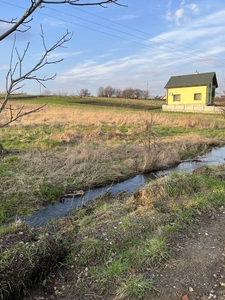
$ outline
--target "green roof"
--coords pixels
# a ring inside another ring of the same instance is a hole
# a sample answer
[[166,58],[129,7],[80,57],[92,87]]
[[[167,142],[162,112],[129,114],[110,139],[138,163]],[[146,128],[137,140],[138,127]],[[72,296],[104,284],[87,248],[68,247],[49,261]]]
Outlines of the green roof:
[[208,86],[213,80],[213,85],[217,87],[218,87],[217,79],[216,76],[215,72],[209,72],[207,73],[197,73],[189,75],[173,76],[170,78],[165,87],[166,88],[186,87],[195,86],[203,86],[207,85]]

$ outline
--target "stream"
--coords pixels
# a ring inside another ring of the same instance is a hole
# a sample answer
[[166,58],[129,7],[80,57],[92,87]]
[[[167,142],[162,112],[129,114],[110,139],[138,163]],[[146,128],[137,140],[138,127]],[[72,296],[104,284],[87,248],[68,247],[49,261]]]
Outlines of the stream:
[[98,197],[103,194],[108,193],[113,196],[115,196],[120,193],[124,193],[127,195],[132,195],[136,191],[145,185],[147,182],[172,173],[173,172],[191,172],[198,168],[202,166],[211,165],[215,165],[225,163],[225,146],[219,148],[214,148],[209,152],[202,156],[197,157],[197,158],[184,161],[179,164],[175,167],[170,168],[166,170],[154,172],[148,173],[150,174],[137,175],[132,178],[119,183],[108,185],[104,187],[100,188],[91,189],[85,192],[84,195],[64,198],[62,202],[57,202],[59,203],[49,205],[44,208],[40,210],[35,212],[27,217],[23,218],[24,223],[31,227],[40,227],[45,225],[51,221],[62,217],[67,216],[75,209],[81,208],[85,204],[90,201],[92,201]]

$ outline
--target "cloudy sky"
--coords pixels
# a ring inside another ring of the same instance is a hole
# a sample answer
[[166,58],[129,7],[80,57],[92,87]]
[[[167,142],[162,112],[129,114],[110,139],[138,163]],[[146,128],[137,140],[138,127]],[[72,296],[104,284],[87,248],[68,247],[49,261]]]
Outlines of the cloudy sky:
[[[100,7],[73,7],[66,5],[51,5],[40,8],[36,11],[30,24],[32,26],[30,30],[24,33],[16,33],[16,47],[21,56],[28,42],[31,42],[22,66],[23,73],[33,67],[43,53],[43,48],[40,33],[40,24],[43,28],[47,47],[51,47],[67,30],[74,33],[72,39],[62,48],[57,49],[48,56],[49,61],[64,59],[61,63],[51,65],[39,71],[38,76],[51,76],[57,72],[56,80],[46,83],[47,90],[53,93],[60,93],[77,94],[81,89],[86,88],[90,91],[92,95],[96,95],[99,87],[111,86],[122,89],[130,87],[144,89],[148,89],[152,96],[161,95],[165,93],[164,87],[170,76],[176,75],[191,74],[195,72],[216,72],[220,88],[218,90],[221,94],[225,87],[225,6],[223,0],[200,0],[196,1],[182,0],[118,0],[126,6],[110,5],[106,8]],[[20,18],[29,5],[30,0],[0,0],[0,19],[10,20],[14,18]],[[9,67],[12,47],[15,35],[12,35],[0,42],[0,91],[4,91],[7,71]],[[35,94],[45,91],[36,81],[26,81],[23,92]],[[0,22],[0,34],[7,30],[7,24]],[[17,56],[13,55],[13,63],[16,63]]]

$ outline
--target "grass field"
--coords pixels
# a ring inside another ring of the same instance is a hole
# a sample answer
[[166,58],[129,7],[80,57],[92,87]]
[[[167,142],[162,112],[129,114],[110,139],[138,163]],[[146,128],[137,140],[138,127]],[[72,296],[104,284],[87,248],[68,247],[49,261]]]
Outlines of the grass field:
[[[150,100],[104,99],[82,99],[71,97],[48,97],[14,98],[12,102],[14,108],[23,106],[26,111],[47,103],[41,111],[27,116],[0,130],[0,144],[1,148],[0,165],[1,184],[0,189],[1,202],[0,213],[0,235],[3,241],[0,256],[3,277],[0,286],[0,299],[11,293],[17,293],[29,285],[28,277],[32,276],[37,280],[42,279],[59,262],[64,261],[64,267],[76,270],[76,274],[83,272],[80,278],[73,274],[64,291],[62,287],[59,293],[74,293],[75,288],[78,297],[92,288],[104,296],[108,290],[118,296],[141,300],[146,290],[154,290],[154,283],[144,277],[143,264],[150,266],[164,260],[169,256],[166,242],[171,232],[178,230],[185,224],[189,223],[198,211],[203,211],[223,204],[224,182],[220,180],[219,173],[224,173],[224,168],[207,170],[196,176],[181,174],[145,187],[140,193],[129,198],[121,194],[115,199],[111,199],[105,195],[94,204],[77,212],[73,216],[61,220],[39,230],[32,230],[21,224],[14,222],[15,216],[21,217],[48,204],[57,202],[66,193],[87,189],[126,179],[136,174],[166,168],[179,162],[183,159],[193,157],[206,151],[213,146],[225,144],[225,120],[223,115],[206,115],[162,112],[160,108],[163,102]],[[12,279],[10,269],[22,267],[27,271],[22,279],[21,274]],[[138,272],[130,271],[134,260],[138,261]],[[39,267],[40,278],[37,279],[37,267],[39,258],[43,258],[43,263]],[[55,232],[49,242],[45,237],[49,232]],[[213,198],[209,191],[213,184],[215,192]],[[0,123],[7,121],[7,115],[3,115]],[[25,239],[29,244],[20,244],[20,239]],[[45,269],[45,263],[50,255],[52,257]],[[170,215],[175,219],[171,223]],[[111,283],[115,288],[110,290]],[[138,285],[144,288],[137,289]]]

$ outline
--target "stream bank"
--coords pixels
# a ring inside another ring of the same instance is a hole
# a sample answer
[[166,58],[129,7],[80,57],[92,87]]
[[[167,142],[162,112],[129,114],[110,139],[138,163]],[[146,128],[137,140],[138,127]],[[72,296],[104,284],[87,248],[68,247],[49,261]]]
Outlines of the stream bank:
[[194,159],[186,160],[182,162],[176,166],[165,170],[155,172],[151,172],[147,174],[140,174],[122,182],[109,185],[99,188],[91,189],[85,192],[84,194],[71,197],[64,198],[63,201],[59,202],[55,204],[51,204],[44,208],[23,219],[26,224],[31,227],[39,227],[45,225],[52,220],[67,216],[75,209],[81,208],[84,205],[100,196],[108,193],[112,196],[115,196],[121,193],[125,193],[127,195],[131,195],[136,191],[141,188],[147,183],[152,180],[156,179],[160,177],[165,176],[174,172],[191,172],[195,170],[200,167],[208,165],[208,166],[225,163],[225,146],[218,148],[214,148],[202,156],[197,157]]

